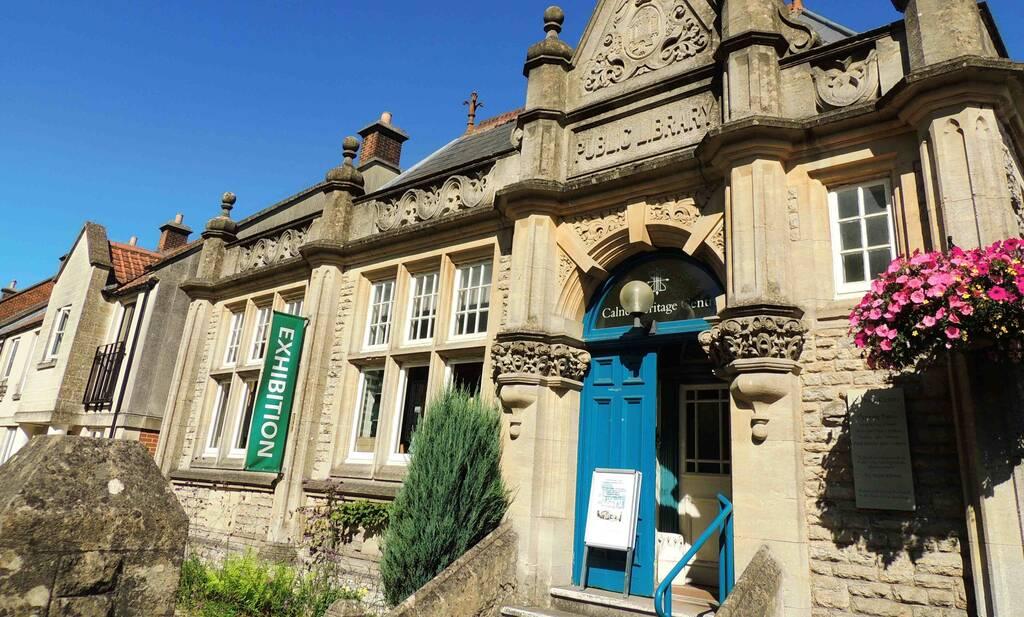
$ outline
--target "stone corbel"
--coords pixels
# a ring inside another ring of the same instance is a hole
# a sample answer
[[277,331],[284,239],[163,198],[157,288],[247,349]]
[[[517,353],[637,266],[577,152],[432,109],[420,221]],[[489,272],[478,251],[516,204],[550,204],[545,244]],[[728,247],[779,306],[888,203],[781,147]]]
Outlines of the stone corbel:
[[582,347],[582,343],[569,337],[533,331],[508,331],[499,334],[491,350],[494,375],[498,388],[498,397],[505,413],[509,414],[509,433],[512,440],[520,437],[524,413],[537,402],[541,386],[559,390],[580,390],[590,361],[590,354]]
[[771,408],[792,393],[792,376],[800,373],[799,357],[802,353],[806,328],[800,320],[803,312],[793,307],[758,305],[726,310],[710,330],[700,333],[699,341],[717,367],[716,374],[731,382],[730,391],[737,401],[749,405],[753,411],[751,422],[752,439],[759,444],[767,439]]

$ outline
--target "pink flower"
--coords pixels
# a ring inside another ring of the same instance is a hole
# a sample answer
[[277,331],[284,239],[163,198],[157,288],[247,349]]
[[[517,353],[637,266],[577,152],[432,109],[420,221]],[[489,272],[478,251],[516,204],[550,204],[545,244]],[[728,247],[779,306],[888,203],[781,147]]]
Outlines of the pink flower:
[[903,285],[907,283],[909,279],[910,278],[906,275],[901,275],[896,279],[896,283]]
[[974,312],[974,307],[969,304],[964,303],[959,309],[960,313],[965,316],[971,316]]
[[914,277],[907,281],[907,286],[912,289],[920,289],[923,285],[923,281],[919,278]]
[[871,289],[874,293],[879,294],[883,293],[885,289],[885,283],[880,279],[875,279],[871,285]]
[[1019,293],[1024,294],[1024,276],[1017,276],[1014,282],[1017,289]]
[[940,272],[931,275],[928,279],[928,284],[934,286],[942,286],[947,287],[953,283],[953,276],[947,272]]
[[949,319],[950,322],[956,324],[960,324],[961,322],[959,316],[954,313],[951,313]]
[[939,298],[946,294],[947,287],[942,285],[938,285],[930,288],[927,292],[928,297]]
[[915,304],[922,304],[926,301],[925,294],[919,289],[911,294],[911,301]]
[[945,333],[948,339],[956,339],[960,338],[961,334],[961,330],[957,327],[953,326],[947,326],[945,329]]
[[885,351],[890,351],[893,347],[892,340],[886,339],[881,341],[880,348]]
[[935,326],[936,322],[935,318],[931,316],[926,316],[922,318],[922,323],[924,327],[929,328]]
[[857,333],[854,339],[855,345],[859,348],[864,348],[867,343],[867,336],[862,332]]
[[[901,290],[893,294],[893,300],[901,306],[903,306],[909,303],[909,294],[905,291]],[[1022,283],[1024,283],[1024,279],[1022,279]]]
[[946,314],[946,310],[944,307],[940,307],[936,312],[935,315],[935,319],[940,320],[944,318]]
[[1001,302],[1005,301],[1009,299],[1009,295],[1006,289],[1000,286],[995,286],[988,291],[988,297],[993,300],[997,302]]
[[879,320],[882,315],[881,309],[875,308],[869,312],[868,317],[870,320],[875,321]]

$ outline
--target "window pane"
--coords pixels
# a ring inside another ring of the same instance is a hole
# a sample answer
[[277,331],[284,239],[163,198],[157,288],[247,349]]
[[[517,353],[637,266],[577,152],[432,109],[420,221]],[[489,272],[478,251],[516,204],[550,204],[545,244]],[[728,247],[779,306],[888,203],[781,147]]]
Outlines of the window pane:
[[246,381],[244,387],[244,397],[241,402],[242,406],[239,422],[236,440],[234,448],[238,450],[245,450],[248,446],[256,392],[256,382]]
[[11,341],[1,377],[6,380],[10,375],[12,371],[15,359],[20,342],[20,338],[16,338]]
[[230,384],[226,382],[218,384],[217,397],[214,403],[214,408],[207,446],[207,451],[214,451],[218,449],[221,441],[225,421],[226,409],[230,393]]
[[686,459],[695,459],[697,455],[696,417],[696,406],[691,402],[686,405]]
[[870,271],[870,278],[874,279],[879,275],[885,272],[891,262],[891,252],[889,248],[873,250],[868,252]]
[[714,403],[703,403],[698,405],[698,442],[697,447],[698,458],[705,460],[719,460],[721,456],[721,439],[719,423],[719,406]]
[[853,188],[838,192],[837,194],[839,219],[844,219],[856,217],[860,215],[858,203],[857,189]]
[[483,362],[464,362],[451,365],[452,381],[452,388],[464,390],[474,395],[479,394],[481,387],[483,366]]
[[456,296],[455,324],[454,331],[456,335],[470,335],[484,332],[487,328],[490,297],[491,273],[491,263],[485,263],[460,268],[458,275],[458,288]]
[[363,386],[362,399],[360,403],[360,412],[354,450],[361,453],[373,453],[379,421],[379,415],[381,403],[383,378],[384,373],[383,368],[363,371]]
[[866,228],[867,232],[868,246],[884,246],[890,244],[888,217],[884,215],[872,217],[865,219]]
[[408,339],[413,341],[433,339],[436,315],[437,283],[438,273],[429,273],[415,276],[413,280],[413,292]]
[[406,372],[406,384],[402,409],[401,426],[397,448],[397,453],[409,453],[412,439],[412,435],[423,414],[425,405],[429,371],[428,367],[409,367]]
[[371,303],[369,309],[366,344],[370,346],[378,346],[387,344],[390,338],[390,331],[393,302],[394,280],[382,281],[373,284],[371,295]]
[[846,251],[854,249],[862,248],[863,244],[861,229],[861,224],[859,220],[856,220],[848,222],[840,223],[841,250]]
[[865,187],[863,191],[864,201],[864,216],[881,213],[887,211],[887,201],[885,187],[884,185],[875,185],[870,187]]
[[866,280],[863,254],[859,251],[858,253],[842,256],[843,262],[844,281],[848,283],[853,282],[861,282]]

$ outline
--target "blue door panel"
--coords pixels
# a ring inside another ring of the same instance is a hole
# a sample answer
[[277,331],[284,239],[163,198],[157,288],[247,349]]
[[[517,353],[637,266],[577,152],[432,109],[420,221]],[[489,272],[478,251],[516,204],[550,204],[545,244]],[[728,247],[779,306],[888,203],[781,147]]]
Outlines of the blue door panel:
[[[630,589],[631,595],[652,596],[655,576],[655,512],[656,452],[655,447],[657,354],[651,352],[607,355],[594,357],[584,387],[580,424],[573,576],[575,583],[580,584],[582,570],[583,543],[592,472],[598,468],[632,469],[642,471],[642,476],[636,547]],[[591,548],[589,560],[588,586],[621,592],[624,585],[625,553]]]

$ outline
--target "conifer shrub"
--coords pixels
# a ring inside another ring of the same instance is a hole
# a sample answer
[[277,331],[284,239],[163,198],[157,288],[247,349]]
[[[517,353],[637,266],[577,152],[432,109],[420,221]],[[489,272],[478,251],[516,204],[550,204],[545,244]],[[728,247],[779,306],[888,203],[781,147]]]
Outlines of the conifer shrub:
[[449,390],[430,404],[413,437],[407,476],[393,503],[390,520],[384,539],[380,568],[385,598],[392,605],[398,604],[441,572],[499,525],[509,506],[510,495],[505,486],[500,469],[501,447],[501,416],[497,408],[463,391]]

